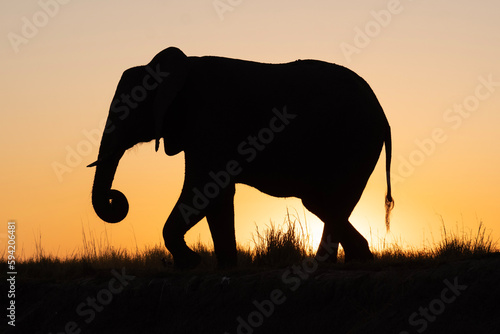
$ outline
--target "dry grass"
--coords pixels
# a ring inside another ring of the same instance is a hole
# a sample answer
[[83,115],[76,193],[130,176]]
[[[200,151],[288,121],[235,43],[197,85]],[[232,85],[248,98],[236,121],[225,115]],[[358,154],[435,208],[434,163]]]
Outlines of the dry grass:
[[442,239],[432,251],[435,258],[449,258],[469,256],[479,256],[497,251],[497,244],[491,238],[491,233],[486,234],[486,229],[482,221],[481,221],[476,232],[470,231],[466,231],[463,227],[459,232],[458,228],[454,231],[450,231],[446,229],[446,225],[442,221]]
[[[151,274],[160,274],[173,271],[172,265],[173,259],[163,245],[157,245],[141,250],[130,251],[111,247],[106,237],[101,240],[82,229],[83,249],[63,259],[45,254],[41,244],[41,236],[35,239],[36,254],[30,258],[21,261],[16,265],[25,277],[53,279],[68,279],[91,275],[114,268],[125,267],[129,270]],[[281,227],[272,223],[262,232],[257,228],[253,237],[254,249],[238,247],[238,261],[240,269],[253,269],[278,268],[300,262],[303,258],[314,256],[310,235],[307,230],[297,217],[287,214]],[[484,225],[481,221],[476,231],[467,231],[463,228],[450,231],[443,222],[441,240],[433,246],[420,249],[405,249],[398,242],[388,243],[383,240],[382,245],[373,250],[376,265],[387,265],[428,261],[439,261],[480,256],[498,251],[497,243],[491,239],[491,233],[487,233]],[[217,263],[212,249],[199,242],[191,247],[202,256],[202,263],[198,271],[212,271]],[[343,250],[339,254],[339,262],[343,262]],[[7,262],[3,258],[0,263]]]
[[271,222],[267,229],[262,234],[256,226],[256,233],[253,235],[254,249],[251,253],[252,263],[258,266],[285,266],[299,261],[306,257],[314,255],[310,240],[310,235],[307,230],[296,216],[291,216],[288,211],[282,226],[278,228]]

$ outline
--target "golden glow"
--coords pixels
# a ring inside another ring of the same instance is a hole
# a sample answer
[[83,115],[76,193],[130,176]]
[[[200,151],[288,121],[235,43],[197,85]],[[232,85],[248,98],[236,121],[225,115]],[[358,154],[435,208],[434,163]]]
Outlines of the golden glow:
[[[7,221],[17,220],[18,254],[29,256],[35,252],[35,240],[48,253],[65,256],[82,247],[82,229],[90,230],[96,239],[107,239],[113,246],[133,249],[162,242],[161,229],[180,192],[183,180],[183,156],[170,157],[154,152],[153,142],[131,149],[121,161],[114,185],[129,198],[130,215],[120,224],[107,225],[97,218],[89,201],[94,169],[84,167],[96,159],[102,124],[121,73],[127,68],[148,62],[157,52],[171,45],[179,47],[188,55],[217,55],[268,62],[285,62],[306,57],[344,64],[369,81],[385,110],[392,127],[395,207],[390,235],[385,233],[383,200],[386,189],[383,159],[379,163],[361,200],[349,220],[373,244],[384,238],[419,247],[440,237],[441,216],[452,227],[458,222],[473,230],[481,219],[496,241],[500,236],[499,194],[500,140],[499,123],[500,88],[498,3],[490,0],[479,6],[473,2],[430,4],[402,0],[398,8],[390,8],[387,1],[359,3],[326,1],[314,2],[241,2],[230,11],[218,13],[211,1],[200,3],[166,1],[153,3],[73,2],[63,5],[44,22],[33,22],[36,13],[45,10],[36,1],[10,4],[11,8],[0,11],[3,38],[2,53],[0,142],[2,149],[0,207],[0,221],[5,223],[0,238],[4,246]],[[298,199],[274,199],[246,186],[239,186],[236,198],[236,226],[238,243],[250,244],[256,223],[261,230],[271,221],[281,224],[288,209],[306,223],[317,247],[323,225],[314,215],[306,213]],[[204,220],[186,235],[187,242],[212,242]],[[36,26],[25,28],[23,16]]]

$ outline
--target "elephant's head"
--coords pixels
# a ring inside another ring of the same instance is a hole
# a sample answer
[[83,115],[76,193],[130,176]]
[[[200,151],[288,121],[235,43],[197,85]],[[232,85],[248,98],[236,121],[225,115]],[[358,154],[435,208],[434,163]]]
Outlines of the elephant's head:
[[[186,80],[188,59],[178,48],[168,48],[156,55],[149,64],[128,69],[123,73],[113,98],[100,146],[98,159],[87,167],[97,166],[92,191],[92,203],[96,213],[100,218],[109,223],[117,223],[124,219],[128,212],[128,202],[125,196],[120,192],[111,188],[118,163],[125,151],[140,142],[147,142],[156,139],[155,147],[158,151],[160,138],[165,136],[165,122],[175,120],[175,116],[169,114],[169,108]],[[164,138],[165,152],[170,155],[176,154],[183,150],[182,145],[178,143],[173,144]]]

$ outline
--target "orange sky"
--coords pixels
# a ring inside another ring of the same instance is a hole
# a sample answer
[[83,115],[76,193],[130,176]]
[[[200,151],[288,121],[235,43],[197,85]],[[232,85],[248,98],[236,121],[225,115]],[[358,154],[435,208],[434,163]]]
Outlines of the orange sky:
[[[127,68],[146,63],[159,51],[169,46],[177,46],[188,55],[215,55],[268,62],[284,62],[308,58],[324,60],[349,67],[367,80],[377,95],[391,124],[393,137],[393,192],[396,202],[390,235],[385,234],[383,199],[385,192],[384,163],[379,163],[360,202],[351,216],[351,222],[374,245],[383,237],[417,247],[440,238],[441,216],[450,228],[476,229],[481,219],[496,240],[500,238],[500,175],[500,84],[499,3],[493,0],[476,2],[462,0],[442,2],[400,0],[360,2],[314,1],[231,1],[227,0],[179,1],[73,1],[62,5],[56,0],[1,2],[0,7],[1,38],[0,114],[2,162],[0,166],[0,241],[4,250],[8,220],[16,220],[18,255],[30,256],[39,237],[46,252],[63,256],[82,248],[82,228],[99,240],[106,238],[113,246],[134,248],[160,243],[162,227],[179,194],[183,179],[183,156],[170,157],[154,152],[153,142],[131,149],[121,161],[113,186],[128,197],[130,208],[129,216],[120,224],[108,225],[98,219],[89,201],[94,169],[84,167],[96,159],[102,124],[121,73]],[[250,244],[256,223],[261,229],[271,221],[282,223],[287,208],[308,223],[314,242],[319,241],[323,223],[305,210],[298,199],[274,199],[247,186],[239,186],[236,197],[236,226],[238,243]],[[207,223],[203,221],[187,234],[187,242],[210,241]]]

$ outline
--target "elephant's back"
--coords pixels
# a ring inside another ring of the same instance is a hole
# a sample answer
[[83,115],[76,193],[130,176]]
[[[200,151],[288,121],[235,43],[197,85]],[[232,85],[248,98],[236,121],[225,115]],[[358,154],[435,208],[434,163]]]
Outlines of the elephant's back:
[[[275,154],[277,158],[289,163],[302,156],[312,157],[319,154],[328,156],[329,152],[338,151],[345,155],[350,154],[352,145],[362,147],[373,145],[379,147],[383,141],[387,124],[384,113],[375,95],[366,81],[352,71],[342,66],[317,60],[298,60],[293,62],[280,64],[270,64],[219,57],[201,57],[193,60],[192,74],[189,91],[197,97],[186,96],[191,109],[198,110],[192,121],[197,123],[193,128],[202,141],[209,137],[217,143],[206,143],[222,150],[237,150],[238,145],[249,141],[249,137],[265,136],[264,141],[271,141],[259,155]],[[269,152],[272,147],[276,148],[274,153]]]

